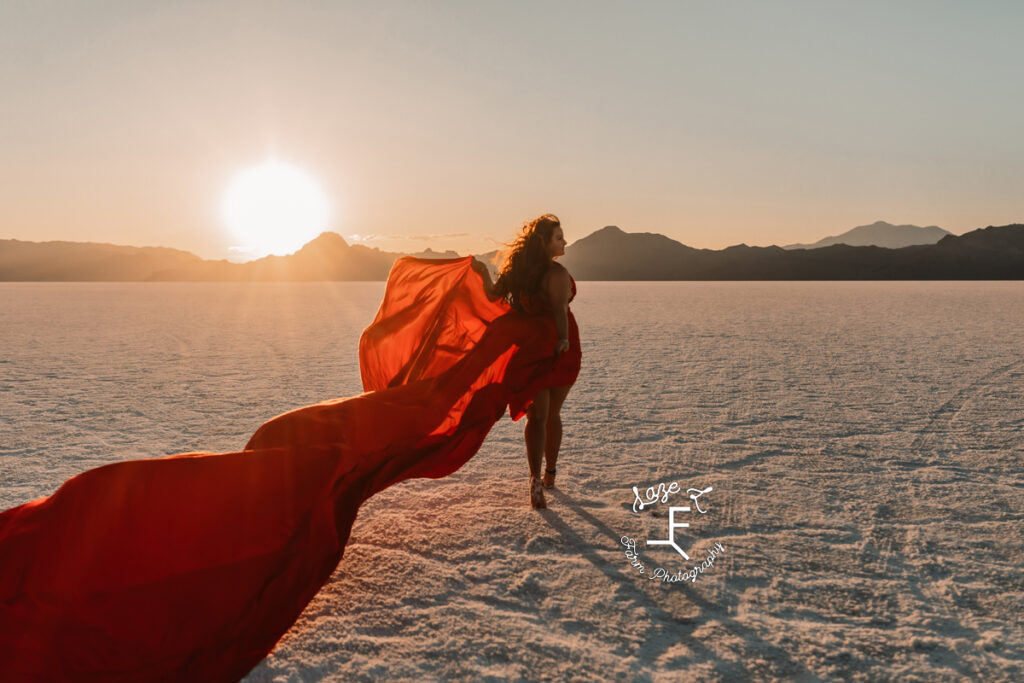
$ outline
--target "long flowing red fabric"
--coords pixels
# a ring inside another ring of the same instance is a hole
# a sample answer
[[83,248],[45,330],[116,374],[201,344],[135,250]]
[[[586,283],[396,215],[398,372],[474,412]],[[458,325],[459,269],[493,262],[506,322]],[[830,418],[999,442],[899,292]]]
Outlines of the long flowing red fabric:
[[[0,513],[0,681],[237,681],[266,656],[330,576],[340,560],[359,507],[371,495],[407,478],[446,476],[470,460],[505,409],[518,420],[538,389],[575,378],[579,357],[552,357],[556,336],[550,316],[527,315],[488,299],[468,257],[448,260],[399,259],[393,267],[378,315],[362,335],[359,352],[365,394],[332,400],[284,413],[261,426],[241,452],[191,453],[108,464],[71,477],[55,493]],[[572,317],[573,348],[579,349],[578,330]]]

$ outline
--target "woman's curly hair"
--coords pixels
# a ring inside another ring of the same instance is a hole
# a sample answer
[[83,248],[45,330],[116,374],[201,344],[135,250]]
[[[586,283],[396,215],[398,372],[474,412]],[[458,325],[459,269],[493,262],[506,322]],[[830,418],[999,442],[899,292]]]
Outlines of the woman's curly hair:
[[508,250],[493,290],[516,308],[520,307],[520,300],[523,294],[534,295],[538,293],[543,275],[550,263],[546,248],[553,235],[555,228],[560,227],[559,219],[554,214],[545,214],[524,224],[518,237],[506,246]]

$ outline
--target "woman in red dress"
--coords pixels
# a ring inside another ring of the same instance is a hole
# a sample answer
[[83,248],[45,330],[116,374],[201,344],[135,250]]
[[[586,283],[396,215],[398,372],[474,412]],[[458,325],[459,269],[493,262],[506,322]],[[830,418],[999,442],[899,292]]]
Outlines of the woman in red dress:
[[[525,224],[520,235],[512,244],[496,283],[492,284],[486,265],[474,260],[474,267],[484,279],[484,288],[489,297],[503,299],[519,312],[540,318],[537,322],[548,332],[540,348],[532,351],[544,353],[550,349],[557,361],[541,381],[530,386],[529,391],[535,392],[528,410],[524,433],[530,476],[530,497],[533,508],[546,508],[543,488],[553,487],[562,435],[561,407],[580,370],[581,356],[578,325],[568,305],[576,295],[575,282],[565,267],[553,260],[565,253],[566,243],[559,219],[551,214],[545,214]],[[545,463],[545,473],[540,473],[542,457]]]
[[294,409],[265,422],[239,452],[198,452],[114,462],[75,475],[50,495],[0,512],[0,681],[237,681],[269,653],[330,576],[341,559],[360,505],[374,494],[408,478],[441,478],[457,470],[476,453],[491,428],[507,409],[513,421],[529,414],[526,431],[534,505],[544,503],[537,480],[542,452],[548,456],[550,485],[560,436],[558,410],[579,369],[578,331],[567,307],[573,280],[553,260],[565,246],[556,219],[547,215],[531,223],[496,285],[485,284],[470,257],[436,260],[405,257],[394,262],[377,316],[360,337],[359,360],[365,393]]

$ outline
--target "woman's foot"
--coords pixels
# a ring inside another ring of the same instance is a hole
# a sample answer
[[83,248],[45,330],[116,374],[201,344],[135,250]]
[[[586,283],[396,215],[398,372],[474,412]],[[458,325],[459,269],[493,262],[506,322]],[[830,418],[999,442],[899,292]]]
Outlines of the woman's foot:
[[548,469],[546,468],[543,476],[542,477],[542,483],[544,487],[549,489],[553,487],[555,479],[556,470],[553,468]]
[[541,480],[531,475],[530,480],[530,490],[531,504],[533,508],[538,509],[546,508],[546,503]]

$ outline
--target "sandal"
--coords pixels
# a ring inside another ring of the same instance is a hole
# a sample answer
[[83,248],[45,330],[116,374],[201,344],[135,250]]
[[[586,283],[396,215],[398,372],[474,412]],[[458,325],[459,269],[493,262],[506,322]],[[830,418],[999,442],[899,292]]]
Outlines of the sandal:
[[530,495],[532,507],[536,509],[543,509],[547,507],[541,482],[538,478],[531,476],[530,481]]
[[551,469],[545,468],[545,472],[542,478],[542,482],[544,487],[549,489],[553,487],[555,479],[556,470],[553,468]]

